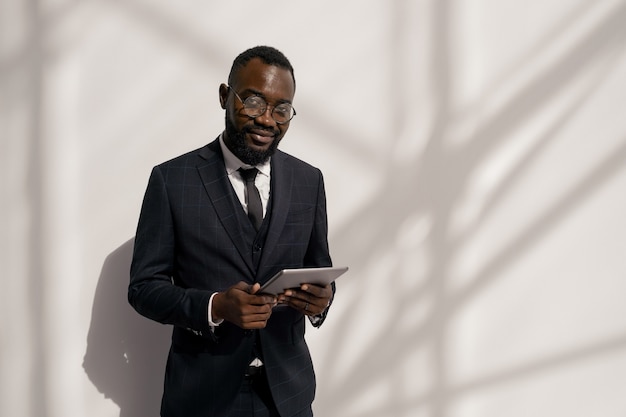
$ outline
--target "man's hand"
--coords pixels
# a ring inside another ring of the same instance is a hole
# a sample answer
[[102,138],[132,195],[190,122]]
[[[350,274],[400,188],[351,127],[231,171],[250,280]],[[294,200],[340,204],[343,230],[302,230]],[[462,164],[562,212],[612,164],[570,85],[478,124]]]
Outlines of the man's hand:
[[260,288],[260,284],[250,285],[242,281],[223,292],[216,294],[213,300],[212,310],[212,316],[214,321],[223,319],[232,323],[244,329],[255,329],[264,328],[272,312],[272,308],[277,304],[277,297],[267,294],[256,294]]
[[311,284],[302,284],[299,289],[289,289],[278,296],[278,303],[286,304],[306,315],[313,316],[321,314],[328,306],[333,293],[332,292],[332,288],[330,284],[324,287]]

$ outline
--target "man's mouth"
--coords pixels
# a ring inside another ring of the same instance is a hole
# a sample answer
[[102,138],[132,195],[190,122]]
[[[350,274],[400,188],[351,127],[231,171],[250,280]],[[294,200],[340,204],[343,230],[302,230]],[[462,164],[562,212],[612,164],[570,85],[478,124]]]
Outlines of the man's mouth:
[[253,144],[257,146],[266,146],[272,143],[275,138],[275,133],[270,131],[258,129],[252,129],[245,131]]

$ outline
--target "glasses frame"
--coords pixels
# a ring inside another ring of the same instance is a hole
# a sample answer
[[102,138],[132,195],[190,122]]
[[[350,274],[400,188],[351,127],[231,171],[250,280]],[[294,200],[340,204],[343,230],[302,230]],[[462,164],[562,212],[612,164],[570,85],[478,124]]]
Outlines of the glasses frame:
[[[254,119],[264,114],[270,106],[272,109],[271,116],[275,123],[280,124],[286,124],[290,122],[297,113],[294,107],[289,103],[280,103],[278,106],[284,104],[288,104],[291,108],[292,112],[291,116],[288,120],[284,121],[278,121],[274,116],[274,112],[277,106],[269,104],[262,96],[256,95],[252,95],[243,100],[235,90],[232,86],[228,85],[229,90],[237,97],[242,104],[244,112],[247,116]],[[263,111],[256,115],[247,113],[251,110],[249,107],[246,107],[246,102],[250,97],[255,97],[261,99],[265,104]]]

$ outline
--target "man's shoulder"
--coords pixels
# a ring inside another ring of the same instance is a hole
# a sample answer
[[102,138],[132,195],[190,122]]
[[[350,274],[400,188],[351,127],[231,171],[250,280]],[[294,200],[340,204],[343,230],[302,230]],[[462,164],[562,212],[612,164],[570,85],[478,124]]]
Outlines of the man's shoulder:
[[172,158],[158,164],[157,168],[161,169],[182,168],[191,167],[195,166],[201,161],[209,159],[216,154],[214,143],[216,142],[211,142],[211,143]]
[[294,169],[300,170],[316,172],[320,172],[319,168],[316,167],[311,164],[281,150],[277,150],[275,155],[271,158],[275,158],[276,161],[283,164],[287,167],[296,168]]

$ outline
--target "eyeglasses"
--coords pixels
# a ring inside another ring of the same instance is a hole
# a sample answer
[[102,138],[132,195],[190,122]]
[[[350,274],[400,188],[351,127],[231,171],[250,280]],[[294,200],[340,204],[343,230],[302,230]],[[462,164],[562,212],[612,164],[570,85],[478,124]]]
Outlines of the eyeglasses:
[[[257,95],[252,95],[243,100],[231,86],[227,86],[241,102],[243,106],[243,113],[247,115],[248,117],[253,118],[259,117],[267,111],[268,104],[265,99]],[[274,121],[278,124],[284,124],[289,122],[296,114],[296,112],[292,105],[288,103],[282,103],[273,107],[271,114]]]

